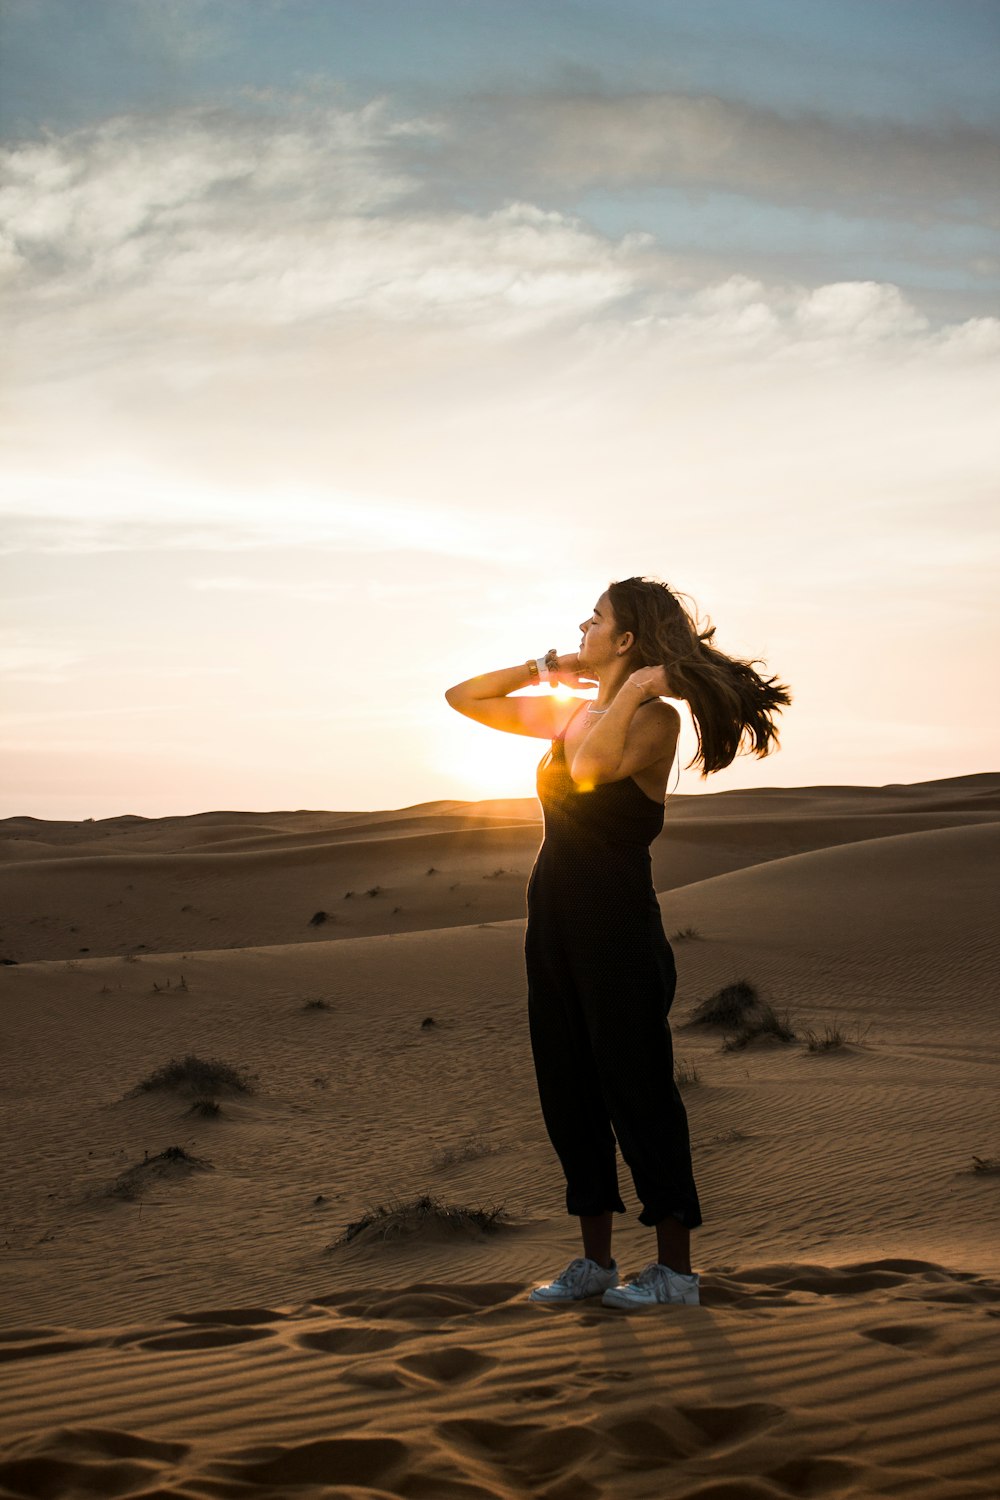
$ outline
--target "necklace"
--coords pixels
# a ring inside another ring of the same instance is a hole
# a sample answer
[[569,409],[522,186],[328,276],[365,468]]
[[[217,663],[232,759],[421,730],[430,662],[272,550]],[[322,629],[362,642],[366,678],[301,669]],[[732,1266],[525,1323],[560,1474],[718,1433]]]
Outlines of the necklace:
[[588,706],[586,711],[587,715],[601,715],[606,713],[610,710],[606,709],[598,709]]

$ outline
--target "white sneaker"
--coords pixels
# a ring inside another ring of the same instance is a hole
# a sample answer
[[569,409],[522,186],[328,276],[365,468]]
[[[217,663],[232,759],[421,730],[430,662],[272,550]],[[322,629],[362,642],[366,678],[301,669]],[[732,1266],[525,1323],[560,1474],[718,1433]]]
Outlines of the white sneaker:
[[613,1260],[609,1269],[605,1269],[592,1259],[580,1257],[572,1260],[563,1272],[553,1281],[534,1288],[528,1295],[528,1300],[546,1303],[559,1303],[583,1299],[601,1294],[618,1284],[618,1264]]
[[621,1286],[613,1285],[602,1295],[602,1305],[631,1309],[642,1308],[662,1303],[689,1305],[700,1305],[698,1273],[687,1274],[679,1273],[660,1263],[654,1261]]

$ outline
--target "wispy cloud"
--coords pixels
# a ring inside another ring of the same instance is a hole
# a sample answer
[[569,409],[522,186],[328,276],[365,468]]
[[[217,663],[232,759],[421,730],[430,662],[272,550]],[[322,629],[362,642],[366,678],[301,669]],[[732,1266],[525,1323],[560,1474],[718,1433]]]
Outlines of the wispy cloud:
[[[0,203],[6,228],[2,251],[7,272],[18,280],[22,318],[86,308],[85,323],[93,328],[95,310],[102,310],[110,337],[123,341],[127,327],[182,341],[193,320],[217,333],[247,320],[266,327],[362,314],[390,320],[436,319],[489,322],[501,333],[536,327],[555,317],[585,314],[627,294],[633,285],[629,257],[634,237],[616,247],[564,215],[524,203],[507,203],[486,213],[397,211],[417,183],[402,163],[400,145],[433,128],[418,121],[394,121],[382,103],[355,110],[304,110],[294,121],[200,109],[156,121],[123,119],[7,152]],[[43,301],[30,302],[35,289],[44,289]]]
[[444,121],[443,142],[435,146],[435,159],[449,181],[482,181],[558,197],[582,189],[649,185],[721,188],[783,202],[848,208],[926,221],[928,216],[976,220],[996,226],[1000,212],[1000,131],[952,119],[941,123],[835,119],[814,111],[782,112],[730,98],[674,92],[618,93],[596,92],[479,96],[468,101],[458,117]]

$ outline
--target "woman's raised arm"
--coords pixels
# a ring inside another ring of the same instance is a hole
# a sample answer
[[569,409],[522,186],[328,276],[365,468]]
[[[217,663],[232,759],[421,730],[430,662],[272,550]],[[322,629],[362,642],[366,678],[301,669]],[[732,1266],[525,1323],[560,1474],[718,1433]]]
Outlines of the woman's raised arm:
[[[548,695],[517,697],[509,696],[538,679],[526,663],[471,678],[448,689],[445,696],[450,706],[467,717],[494,729],[544,739],[552,739],[560,734],[579,704],[577,698],[566,699]],[[559,680],[574,686],[585,686],[576,675],[577,654],[559,657]]]

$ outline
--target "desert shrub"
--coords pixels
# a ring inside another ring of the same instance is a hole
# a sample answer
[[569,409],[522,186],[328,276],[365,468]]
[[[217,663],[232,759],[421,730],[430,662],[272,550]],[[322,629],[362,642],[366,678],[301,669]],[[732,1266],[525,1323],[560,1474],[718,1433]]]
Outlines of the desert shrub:
[[697,939],[701,939],[703,935],[700,930],[693,926],[688,926],[678,930],[670,935],[669,941],[680,941]]
[[201,1097],[209,1097],[220,1091],[253,1093],[252,1080],[257,1075],[249,1075],[245,1069],[238,1069],[223,1061],[203,1059],[188,1053],[183,1059],[174,1059],[153,1071],[132,1090],[132,1094],[162,1089],[188,1092]]
[[302,1008],[305,1010],[330,1010],[330,1005],[324,998],[314,998],[305,1001]]
[[979,1173],[1000,1173],[1000,1159],[996,1158],[985,1158],[973,1155],[972,1160],[973,1164],[972,1171]]
[[211,1163],[188,1153],[181,1146],[172,1146],[152,1157],[146,1155],[143,1161],[132,1166],[121,1173],[107,1190],[108,1196],[130,1201],[140,1198],[152,1184],[187,1175],[194,1171],[206,1171],[213,1170]]
[[456,1233],[495,1232],[511,1220],[504,1205],[471,1208],[466,1206],[445,1204],[427,1194],[411,1201],[390,1200],[386,1205],[380,1204],[367,1210],[360,1219],[348,1225],[344,1233],[334,1244],[334,1248],[347,1244],[362,1235],[384,1241],[407,1237],[437,1228]]
[[689,1024],[730,1028],[741,1026],[747,1019],[749,1014],[762,1008],[757,989],[744,978],[726,985],[706,1000],[699,1002],[692,1013]]
[[308,925],[317,926],[325,924],[330,919],[328,913],[324,910],[318,910],[309,920]]
[[796,1040],[787,1011],[780,1017],[769,1004],[761,1004],[757,1012],[748,1015],[744,1021],[732,1035],[726,1037],[723,1044],[725,1051],[741,1050],[753,1041],[761,1038],[778,1041],[784,1044]]

